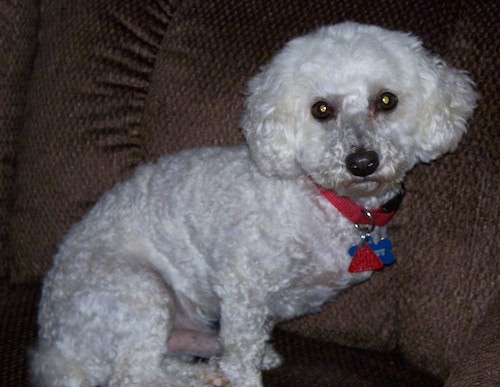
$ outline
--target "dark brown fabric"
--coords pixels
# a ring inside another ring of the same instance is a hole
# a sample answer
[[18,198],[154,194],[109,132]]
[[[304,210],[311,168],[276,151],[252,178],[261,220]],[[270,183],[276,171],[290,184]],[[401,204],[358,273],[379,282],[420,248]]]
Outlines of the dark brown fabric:
[[442,386],[443,382],[427,374],[418,371],[393,353],[383,353],[358,350],[305,338],[278,330],[274,331],[274,341],[276,349],[283,357],[285,362],[283,366],[274,370],[264,373],[264,381],[266,386],[286,387],[291,386],[338,387],[370,387],[393,386],[418,386],[433,387]]
[[35,1],[12,0],[0,2],[0,155],[0,277],[7,275],[7,236],[10,211],[14,192],[13,188],[14,178],[16,141],[21,130],[26,97],[36,46],[36,38],[38,11],[38,7]]
[[498,130],[498,88],[500,43],[498,34],[500,2],[467,2],[453,20],[453,30],[446,40],[443,53],[451,63],[469,70],[482,96],[466,137],[457,152],[429,166],[420,166],[407,181],[408,196],[399,218],[403,225],[392,233],[397,242],[397,252],[401,258],[398,266],[397,309],[399,347],[413,363],[445,379],[469,349],[468,343],[489,306],[497,297],[500,286],[500,261],[497,255],[500,245],[497,233],[500,210],[500,138]]
[[458,368],[456,367],[446,382],[447,387],[491,386],[500,386],[500,342],[499,338],[500,334],[500,296],[497,296],[496,302],[492,303],[484,318],[473,331],[470,339],[465,346],[467,350],[461,351],[462,355]]
[[79,219],[86,210],[105,190],[128,174],[134,166],[145,160],[148,152],[141,141],[145,131],[141,124],[141,119],[160,39],[175,9],[166,2],[154,1],[149,2],[96,0],[81,2],[68,2],[61,0],[44,2],[39,38],[40,43],[28,100],[26,121],[19,140],[17,179],[18,191],[11,224],[11,277],[13,282],[25,282],[41,276],[46,270],[58,242],[71,223]]
[[36,335],[36,307],[39,297],[39,285],[26,285],[19,287],[9,288],[7,285],[0,282],[0,386],[10,387],[27,386],[27,379],[28,349],[34,344]]

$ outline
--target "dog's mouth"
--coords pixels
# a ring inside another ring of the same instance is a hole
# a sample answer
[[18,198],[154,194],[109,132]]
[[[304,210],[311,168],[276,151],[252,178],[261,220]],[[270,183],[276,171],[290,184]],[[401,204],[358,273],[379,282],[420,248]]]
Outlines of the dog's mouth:
[[323,174],[315,174],[313,173],[309,174],[310,178],[318,185],[331,190],[335,191],[340,195],[351,197],[359,197],[379,195],[385,191],[393,188],[401,183],[403,176],[391,173],[387,174],[381,170],[368,176],[358,176],[348,173],[344,173],[343,176]]
[[343,191],[350,196],[363,196],[370,195],[378,191],[381,185],[380,179],[370,178],[363,178],[361,179],[351,179],[343,183]]
[[377,196],[390,189],[394,186],[398,184],[398,180],[393,177],[392,178],[382,175],[371,175],[373,176],[361,177],[354,177],[344,180],[339,186],[339,192],[342,191],[344,195],[352,197],[361,197],[375,195]]
[[344,187],[348,188],[356,186],[365,185],[378,185],[389,182],[388,181],[388,180],[380,176],[379,177],[369,176],[370,177],[354,178],[347,180],[343,183]]
[[318,181],[317,184],[323,187],[337,191],[340,193],[353,190],[358,191],[363,191],[368,192],[376,190],[379,186],[389,181],[381,176],[359,177],[351,176],[345,179],[333,180],[328,180]]

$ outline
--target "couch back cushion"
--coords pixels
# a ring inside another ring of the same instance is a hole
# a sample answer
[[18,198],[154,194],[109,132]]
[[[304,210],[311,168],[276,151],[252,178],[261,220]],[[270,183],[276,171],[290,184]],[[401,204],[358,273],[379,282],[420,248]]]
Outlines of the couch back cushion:
[[141,123],[157,54],[162,38],[175,10],[166,2],[115,1],[93,0],[82,2],[44,1],[39,34],[39,45],[28,97],[24,127],[19,139],[17,162],[17,194],[10,227],[10,269],[12,282],[24,282],[38,278],[46,271],[58,243],[70,225],[79,219],[103,192],[128,175],[136,165],[148,159],[149,153],[144,141],[149,132]]
[[500,137],[498,129],[498,108],[494,105],[498,89],[500,38],[498,34],[500,3],[486,2],[463,3],[453,8],[449,34],[441,37],[444,47],[440,52],[454,66],[469,70],[482,97],[471,121],[469,131],[456,152],[433,164],[420,166],[408,179],[409,196],[401,215],[405,225],[392,233],[398,241],[398,253],[402,258],[398,270],[398,312],[399,330],[398,346],[412,362],[442,377],[446,377],[449,370],[460,363],[462,357],[469,349],[469,343],[487,310],[499,295],[500,279],[500,261],[496,254],[500,246],[497,235],[500,210]]
[[290,38],[321,25],[348,19],[411,31],[423,38],[427,47],[439,52],[454,65],[467,68],[478,82],[485,100],[457,153],[430,166],[419,167],[408,178],[408,197],[391,226],[399,261],[325,307],[323,313],[291,322],[286,328],[308,336],[371,349],[392,349],[399,346],[408,358],[443,378],[458,361],[461,349],[490,300],[495,284],[499,261],[493,259],[494,229],[498,215],[498,198],[495,193],[498,154],[493,117],[497,67],[484,56],[495,55],[494,39],[495,1],[469,2],[402,1],[390,6],[387,1],[354,0],[347,2],[324,0],[307,3],[300,0],[229,2],[222,0],[189,1],[182,4],[168,1],[96,0],[77,3],[54,0],[43,6],[39,54],[36,62],[18,160],[18,193],[11,225],[11,275],[17,283],[42,276],[63,234],[110,185],[127,176],[137,164],[186,147],[242,142],[238,124],[246,80]]
[[23,117],[30,77],[36,50],[36,41],[38,14],[38,5],[36,1],[15,0],[6,2],[0,2],[0,23],[1,27],[0,52],[0,66],[1,70],[0,83],[0,278],[7,276],[9,271],[8,250],[7,251],[9,222],[14,194],[14,185],[15,165],[17,141],[23,124]]

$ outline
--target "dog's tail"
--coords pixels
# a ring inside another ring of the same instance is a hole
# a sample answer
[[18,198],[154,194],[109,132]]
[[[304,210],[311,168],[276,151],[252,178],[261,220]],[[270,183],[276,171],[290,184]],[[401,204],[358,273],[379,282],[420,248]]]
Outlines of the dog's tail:
[[37,348],[29,352],[30,358],[30,378],[33,386],[42,387],[64,387],[81,387],[89,385],[88,374],[82,367],[71,359],[65,357],[59,349],[55,348]]

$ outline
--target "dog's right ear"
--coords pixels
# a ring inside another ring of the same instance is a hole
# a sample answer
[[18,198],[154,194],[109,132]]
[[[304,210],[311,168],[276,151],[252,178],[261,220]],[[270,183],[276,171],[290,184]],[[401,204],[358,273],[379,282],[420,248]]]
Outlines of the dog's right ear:
[[244,112],[241,121],[241,126],[253,159],[262,173],[268,176],[278,176],[284,178],[291,178],[300,174],[301,170],[296,161],[296,141],[300,115],[300,110],[297,98],[294,98],[292,90],[288,90],[287,85],[293,84],[288,78],[291,74],[286,73],[287,67],[274,62],[280,58],[277,58],[249,81],[247,88]]
[[476,106],[479,95],[475,88],[474,83],[466,72],[452,67],[447,64],[440,58],[419,47],[418,51],[422,53],[419,67],[422,107],[419,131],[413,135],[418,141],[417,157],[424,162],[429,162],[450,151],[454,151],[467,128],[467,122]]

